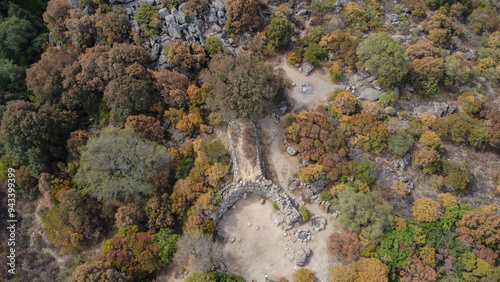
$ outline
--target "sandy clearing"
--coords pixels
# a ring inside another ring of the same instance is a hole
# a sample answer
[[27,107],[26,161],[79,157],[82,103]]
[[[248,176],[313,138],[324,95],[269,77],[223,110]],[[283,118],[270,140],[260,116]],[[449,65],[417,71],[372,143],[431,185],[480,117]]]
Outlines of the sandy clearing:
[[[325,73],[322,73],[321,70],[315,70],[308,76],[286,63],[286,59],[282,57],[280,64],[276,67],[283,70],[285,74],[296,86],[291,89],[288,94],[289,96],[289,100],[293,105],[292,111],[297,111],[303,109],[315,110],[320,105],[326,102],[331,93],[336,89],[341,88],[345,88],[345,85],[339,84],[334,84],[329,81]],[[300,85],[309,84],[313,86],[312,92],[308,94],[304,94],[300,92]]]
[[[260,204],[261,196],[250,194],[247,200],[240,199],[236,204],[236,208],[226,212],[226,219],[219,221],[218,228],[223,229],[227,242],[222,250],[228,268],[228,272],[240,275],[247,281],[264,281],[264,275],[267,274],[270,280],[274,281],[283,276],[292,282],[293,274],[299,267],[295,265],[295,255],[298,250],[308,248],[312,249],[312,255],[305,267],[313,271],[318,281],[328,281],[328,272],[332,265],[340,263],[329,255],[327,248],[327,237],[337,229],[330,217],[321,212],[317,206],[306,205],[313,214],[321,214],[328,222],[325,230],[313,234],[315,238],[311,242],[305,243],[299,242],[293,243],[289,235],[285,237],[285,231],[279,227],[275,226],[272,219],[272,215],[275,211],[270,200],[264,204]],[[307,223],[298,228],[311,229]],[[290,255],[294,256],[292,262],[288,261]],[[234,244],[229,241],[231,237],[235,238]],[[258,225],[260,230],[255,230]]]

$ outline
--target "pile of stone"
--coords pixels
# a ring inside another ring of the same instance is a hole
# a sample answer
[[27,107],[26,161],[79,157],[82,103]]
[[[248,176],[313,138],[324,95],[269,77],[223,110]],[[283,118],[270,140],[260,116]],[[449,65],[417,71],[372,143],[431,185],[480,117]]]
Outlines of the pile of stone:
[[321,231],[325,229],[327,223],[326,219],[322,217],[319,215],[312,215],[309,220],[308,222],[315,232],[317,232]]

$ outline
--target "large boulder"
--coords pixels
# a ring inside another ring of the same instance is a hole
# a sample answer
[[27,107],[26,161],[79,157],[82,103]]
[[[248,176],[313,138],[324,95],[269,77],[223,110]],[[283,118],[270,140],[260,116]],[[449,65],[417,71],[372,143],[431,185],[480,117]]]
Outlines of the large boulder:
[[288,146],[286,149],[286,152],[291,155],[293,156],[293,155],[297,154],[298,150],[296,147],[292,146]]
[[314,69],[314,66],[309,62],[305,62],[302,66],[304,72],[306,76],[310,74]]
[[368,88],[361,89],[360,92],[361,93],[359,97],[358,97],[360,100],[377,101],[382,93],[383,92],[370,87],[366,87]]
[[296,265],[301,267],[305,265],[306,264],[308,255],[307,252],[302,249],[298,251],[296,255]]

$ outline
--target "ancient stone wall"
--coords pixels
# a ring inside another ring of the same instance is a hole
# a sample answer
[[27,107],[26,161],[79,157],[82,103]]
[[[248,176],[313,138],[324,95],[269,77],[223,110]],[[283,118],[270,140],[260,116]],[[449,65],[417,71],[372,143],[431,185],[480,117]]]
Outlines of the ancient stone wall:
[[[300,214],[285,191],[270,180],[266,179],[264,173],[264,166],[261,157],[261,149],[257,129],[252,122],[244,120],[236,120],[229,123],[228,129],[229,149],[232,161],[232,170],[234,179],[232,183],[226,186],[220,191],[221,199],[220,205],[218,210],[211,215],[215,222],[245,193],[253,193],[267,198],[277,204],[280,210],[284,213],[287,224],[292,224],[300,219]],[[255,151],[256,156],[248,156],[242,150],[242,148],[247,148],[251,145]],[[254,138],[245,138],[246,134],[252,134]],[[249,141],[255,142],[249,145]]]

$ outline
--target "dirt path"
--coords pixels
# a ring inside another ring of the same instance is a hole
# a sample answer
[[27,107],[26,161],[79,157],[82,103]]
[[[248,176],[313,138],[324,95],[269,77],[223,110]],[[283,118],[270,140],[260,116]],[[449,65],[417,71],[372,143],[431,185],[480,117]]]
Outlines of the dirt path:
[[[42,207],[42,199],[39,199],[35,210],[33,214],[34,224],[30,228],[30,245],[36,244],[35,241],[37,234],[42,238],[44,245],[41,249],[43,252],[49,255],[54,258],[60,270],[63,271],[66,267],[67,262],[72,258],[79,254],[71,255],[73,256],[65,255],[63,256],[59,255],[58,250],[51,247],[52,244],[47,237],[46,233],[42,231],[43,224],[42,219],[40,215],[40,211]],[[98,252],[102,248],[100,243],[90,248],[85,250],[80,253],[94,253]]]
[[266,164],[266,177],[272,180],[281,187],[286,190],[288,189],[288,185],[293,178],[296,177],[296,168],[299,163],[298,158],[290,156],[284,152],[284,132],[280,124],[276,124],[271,116],[258,120],[257,123],[261,130],[262,138],[261,142],[263,145],[264,151],[263,158]]
[[[308,76],[286,63],[286,59],[282,58],[278,68],[282,69],[287,77],[296,85],[289,93],[289,99],[292,104],[293,102],[293,107],[292,111],[295,111],[303,109],[307,109],[314,110],[321,104],[325,103],[332,92],[336,89],[345,87],[345,85],[339,84],[334,84],[329,81],[326,75],[317,70],[314,71]],[[309,84],[313,87],[309,94],[304,94],[300,92],[300,85]]]
[[[328,273],[332,265],[341,263],[330,256],[327,249],[327,237],[332,233],[338,230],[333,220],[316,206],[307,205],[312,214],[318,214],[327,219],[326,229],[317,233],[313,232],[313,239],[308,243],[299,242],[293,243],[290,235],[285,236],[286,231],[273,223],[272,215],[275,211],[269,201],[264,204],[260,203],[261,197],[252,194],[245,200],[238,200],[236,209],[229,210],[226,214],[226,220],[220,221],[219,227],[223,229],[228,240],[223,249],[224,258],[229,272],[240,275],[247,281],[264,281],[264,275],[267,275],[272,282],[283,276],[291,281],[294,272],[299,268],[295,263],[295,255],[300,249],[310,248],[312,254],[305,266],[312,271],[319,282],[328,281]],[[298,228],[310,229],[310,225],[306,223]],[[231,242],[234,237],[234,243]]]
[[40,235],[46,247],[42,247],[42,252],[47,254],[54,258],[57,263],[58,267],[62,270],[64,270],[66,264],[69,259],[69,256],[61,256],[55,251],[49,247],[51,243],[48,239],[46,234],[42,230],[43,223],[40,215],[40,211],[42,206],[42,199],[39,199],[33,216],[34,220],[34,223],[30,230],[30,245],[34,244],[36,234]]

